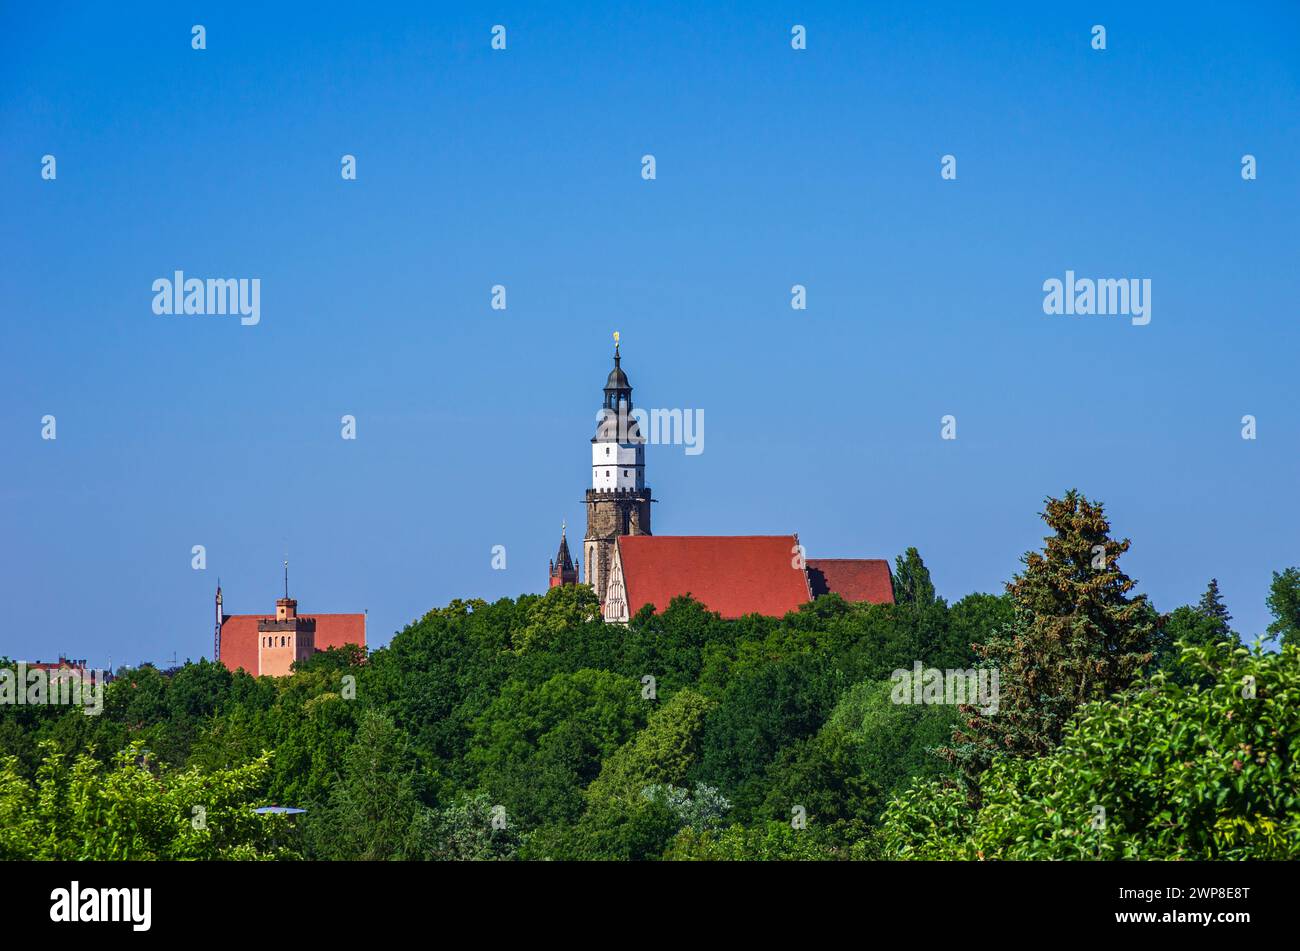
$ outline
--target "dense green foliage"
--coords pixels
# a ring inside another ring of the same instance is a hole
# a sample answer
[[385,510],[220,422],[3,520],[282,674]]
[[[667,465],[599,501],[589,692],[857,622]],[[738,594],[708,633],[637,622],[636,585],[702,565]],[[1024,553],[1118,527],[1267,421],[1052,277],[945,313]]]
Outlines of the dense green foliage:
[[117,860],[168,859],[245,859],[291,857],[293,853],[277,844],[277,839],[290,836],[281,816],[253,814],[250,804],[268,768],[266,754],[238,769],[203,772],[192,769],[172,773],[164,784],[147,766],[143,745],[137,740],[116,755],[110,769],[90,755],[80,755],[70,762],[66,756],[53,751],[53,743],[41,744],[46,756],[30,780],[20,775],[17,758],[10,756],[0,766],[0,859]]
[[972,810],[958,789],[932,781],[917,784],[888,808],[880,835],[887,858],[1060,859],[1300,859],[1300,768],[1294,752],[1300,733],[1300,646],[1287,646],[1280,655],[1222,644],[1185,648],[1182,659],[1209,674],[1211,687],[1184,686],[1161,672],[1141,682],[1120,701],[1087,704],[1067,730],[1060,747],[1040,758],[1002,757],[981,778],[981,807]]
[[[1045,549],[1029,553],[1005,595],[973,594],[948,604],[915,548],[897,558],[894,605],[851,604],[829,594],[782,618],[723,620],[687,597],[639,614],[626,626],[603,624],[589,588],[572,586],[495,602],[456,601],[411,623],[380,650],[327,650],[280,679],[257,678],[203,661],[165,673],[148,666],[125,670],[107,687],[102,716],[56,706],[0,706],[0,857],[74,857],[400,859],[795,859],[1282,855],[1295,835],[1295,788],[1288,745],[1297,735],[1296,647],[1277,655],[1243,650],[1217,588],[1162,619],[1116,565],[1129,542],[1112,540],[1101,506],[1075,493],[1047,501]],[[944,671],[996,665],[1001,673],[1000,711],[895,702],[890,676],[917,663]],[[1294,628],[1295,568],[1276,575],[1271,602],[1284,640]],[[272,804],[304,808],[298,817],[255,815],[252,808]],[[1254,677],[1256,698],[1240,696],[1244,677]],[[1104,829],[1091,828],[1096,805],[1106,810]]]

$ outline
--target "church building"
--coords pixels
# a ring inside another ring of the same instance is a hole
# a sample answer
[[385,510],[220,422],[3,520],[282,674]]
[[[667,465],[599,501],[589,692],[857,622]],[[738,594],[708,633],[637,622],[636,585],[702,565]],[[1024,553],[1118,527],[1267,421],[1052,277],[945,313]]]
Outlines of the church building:
[[[592,483],[586,493],[587,529],[583,544],[583,580],[597,592],[605,621],[624,624],[648,603],[661,612],[675,596],[688,594],[727,619],[750,614],[781,616],[822,594],[835,593],[852,602],[894,603],[889,563],[883,559],[806,559],[797,534],[734,536],[654,536],[651,531],[651,506],[655,501],[645,479],[645,439],[633,414],[632,387],[624,370],[615,333],[614,365],[604,385],[604,398],[592,446]],[[549,587],[580,583],[562,530],[559,553],[549,570]]]

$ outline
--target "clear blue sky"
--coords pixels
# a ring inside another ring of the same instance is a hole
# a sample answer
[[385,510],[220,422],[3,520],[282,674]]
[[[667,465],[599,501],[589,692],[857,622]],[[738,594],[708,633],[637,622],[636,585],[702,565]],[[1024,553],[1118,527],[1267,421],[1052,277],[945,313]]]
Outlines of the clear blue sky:
[[[1243,634],[1262,631],[1270,571],[1300,562],[1297,224],[1300,220],[1300,14],[1296,5],[1127,4],[716,4],[654,4],[18,5],[0,9],[0,285],[4,306],[0,374],[0,653],[32,659],[66,651],[102,664],[203,656],[211,650],[211,596],[219,573],[232,614],[272,611],[285,549],[303,612],[368,611],[372,645],[449,599],[541,591],[564,517],[580,539],[595,411],[617,329],[639,405],[705,410],[705,453],[649,448],[657,534],[799,533],[812,556],[890,556],[917,545],[946,597],[997,589],[1041,538],[1041,499],[1074,486],[1106,503],[1116,531],[1134,540],[1124,565],[1163,611],[1195,599],[1216,575]],[[178,268],[194,277],[260,277],[262,322],[153,315],[151,283]],[[1152,279],[1152,321],[1044,316],[1042,282],[1069,269],[1081,276]],[[807,25],[808,50],[790,50],[791,24]],[[489,49],[492,24],[508,26],[508,50]],[[808,311],[789,308],[793,283],[808,286]],[[358,181],[340,180],[342,154],[357,155]],[[940,180],[940,155],[957,156],[958,180]],[[488,307],[494,283],[508,286],[508,311]],[[1242,154],[1258,157],[1258,181],[1241,180]],[[942,415],[957,416],[958,440],[939,439]],[[1107,26],[1107,51],[1089,48],[1092,24]],[[358,440],[340,439],[341,415],[357,416]],[[657,156],[657,181],[640,179],[642,154]],[[207,26],[207,50],[189,48],[193,23]],[[1259,439],[1240,438],[1242,415],[1258,417]],[[207,546],[208,570],[191,570],[192,545]],[[39,438],[43,415],[57,416],[57,441]],[[57,156],[57,181],[40,179],[45,153]],[[507,546],[507,571],[490,567],[495,544]]]

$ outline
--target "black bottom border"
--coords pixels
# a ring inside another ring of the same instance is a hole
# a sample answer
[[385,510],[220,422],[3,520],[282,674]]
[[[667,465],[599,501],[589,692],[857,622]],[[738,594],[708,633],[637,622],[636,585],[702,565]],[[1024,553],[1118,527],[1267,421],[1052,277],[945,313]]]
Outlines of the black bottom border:
[[[973,940],[1009,927],[1041,936],[1168,935],[1181,941],[1194,934],[1216,942],[1294,932],[1294,863],[463,863],[0,863],[10,926],[25,932],[75,933],[140,939],[181,936],[215,938],[235,931],[270,938],[372,936],[405,926],[512,931],[535,938],[567,921],[583,927],[646,928],[661,934],[769,935],[782,925],[828,934],[850,925],[864,940],[904,931],[945,945],[962,935]],[[53,921],[62,888],[71,900],[73,881],[83,902],[88,889],[149,889],[149,930],[138,931],[131,922]]]

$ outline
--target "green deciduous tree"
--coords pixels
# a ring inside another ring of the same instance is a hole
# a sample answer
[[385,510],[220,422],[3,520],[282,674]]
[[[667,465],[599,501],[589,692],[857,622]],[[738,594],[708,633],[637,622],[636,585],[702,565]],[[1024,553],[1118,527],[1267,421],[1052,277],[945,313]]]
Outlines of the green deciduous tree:
[[730,684],[719,705],[710,713],[701,741],[700,760],[692,775],[694,780],[718,787],[736,806],[738,817],[746,820],[764,800],[766,771],[784,747],[813,735],[824,722],[847,684],[842,668],[826,655],[799,655],[768,665]]
[[893,588],[895,603],[923,607],[934,604],[937,600],[936,591],[928,570],[915,547],[908,547],[904,554],[896,557],[893,578]]
[[575,629],[590,623],[600,623],[599,601],[593,590],[587,584],[563,585],[549,589],[544,596],[535,600],[528,609],[526,624],[513,633],[512,642],[515,649],[521,652],[541,649],[552,646],[559,640],[572,634]]
[[506,812],[484,794],[457,797],[448,807],[426,814],[424,820],[431,826],[415,834],[426,842],[422,850],[422,857],[443,861],[498,861],[514,859],[523,840]]
[[559,674],[536,686],[510,679],[475,723],[468,760],[480,768],[476,784],[526,827],[575,818],[582,808],[581,791],[599,774],[602,762],[644,725],[652,706],[641,697],[638,680],[610,672],[584,669],[570,674]]
[[682,689],[651,715],[645,728],[605,760],[600,773],[587,790],[588,801],[599,805],[614,799],[634,802],[647,787],[658,784],[682,785],[695,761],[707,714],[716,704],[694,691]]
[[853,823],[850,835],[876,823],[890,796],[917,778],[946,775],[951,771],[932,751],[950,738],[957,714],[952,706],[893,703],[890,681],[858,683],[845,692],[817,736],[785,748],[769,772],[763,816],[772,819],[789,817],[792,806],[800,805],[820,823]]
[[935,659],[923,658],[933,666],[942,668],[971,666],[977,660],[972,645],[984,642],[1004,629],[1014,616],[1014,603],[1009,594],[996,595],[984,593],[972,593],[953,603],[948,613],[949,632],[946,643],[948,651],[944,657]]
[[1267,628],[1268,635],[1280,639],[1283,644],[1300,643],[1300,567],[1290,567],[1281,572],[1274,572],[1269,594],[1266,603],[1274,619]]

